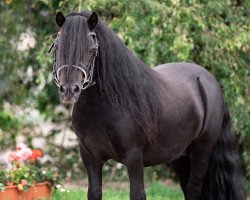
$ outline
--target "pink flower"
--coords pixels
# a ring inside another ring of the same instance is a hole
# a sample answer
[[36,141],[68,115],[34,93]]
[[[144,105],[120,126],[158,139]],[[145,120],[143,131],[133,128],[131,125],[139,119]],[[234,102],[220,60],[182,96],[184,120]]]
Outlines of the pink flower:
[[22,179],[21,182],[21,183],[24,187],[27,183],[27,180],[26,179]]
[[14,186],[14,183],[12,182],[7,182],[7,186]]
[[10,152],[8,156],[8,160],[9,162],[16,161],[17,160],[15,152]]
[[32,152],[33,153],[31,149],[29,148],[24,144],[20,144],[17,146],[17,150],[15,151],[10,152],[9,156],[8,157],[8,158],[10,162],[15,161],[24,161],[28,159],[32,156]]

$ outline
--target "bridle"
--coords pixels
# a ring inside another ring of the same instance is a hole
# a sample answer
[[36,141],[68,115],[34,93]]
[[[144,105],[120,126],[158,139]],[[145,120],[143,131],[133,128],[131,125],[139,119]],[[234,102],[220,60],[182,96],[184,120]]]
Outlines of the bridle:
[[[91,32],[87,34],[93,37],[95,43],[95,47],[94,49],[90,51],[93,52],[93,55],[92,55],[88,64],[86,67],[82,65],[63,65],[59,67],[57,66],[56,61],[56,49],[54,49],[53,54],[53,77],[56,85],[59,87],[59,74],[62,69],[69,67],[73,67],[79,69],[84,75],[84,79],[81,86],[81,90],[87,89],[89,87],[94,85],[95,83],[95,81],[93,81],[93,75],[95,66],[95,62],[96,56],[97,58],[99,44],[95,32]],[[61,34],[61,32],[59,31],[55,40],[52,44],[49,50],[50,53],[52,50]]]

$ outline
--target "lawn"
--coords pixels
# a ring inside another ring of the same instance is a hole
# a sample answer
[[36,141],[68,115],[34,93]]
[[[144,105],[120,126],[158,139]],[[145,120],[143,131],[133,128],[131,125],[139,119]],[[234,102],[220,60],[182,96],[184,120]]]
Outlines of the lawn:
[[[181,191],[179,188],[167,187],[164,185],[160,183],[155,183],[146,188],[147,199],[150,200],[183,200],[183,196]],[[76,190],[77,189],[73,189],[68,192],[53,192],[52,199],[50,200],[86,200],[87,195],[86,191]],[[128,189],[118,189],[108,188],[110,189],[105,189],[103,192],[103,200],[128,200],[129,198],[129,193]]]

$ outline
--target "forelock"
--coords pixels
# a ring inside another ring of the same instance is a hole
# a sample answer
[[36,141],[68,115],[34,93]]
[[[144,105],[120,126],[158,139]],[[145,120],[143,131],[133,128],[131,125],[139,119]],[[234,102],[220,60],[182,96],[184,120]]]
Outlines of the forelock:
[[62,27],[60,31],[61,31],[61,35],[59,37],[60,48],[58,54],[60,57],[59,59],[61,63],[59,63],[59,65],[66,64],[79,65],[84,59],[84,55],[87,49],[85,47],[87,46],[88,40],[86,39],[87,35],[88,28],[87,25],[87,19],[84,17],[80,15],[70,15],[66,17],[66,21]]

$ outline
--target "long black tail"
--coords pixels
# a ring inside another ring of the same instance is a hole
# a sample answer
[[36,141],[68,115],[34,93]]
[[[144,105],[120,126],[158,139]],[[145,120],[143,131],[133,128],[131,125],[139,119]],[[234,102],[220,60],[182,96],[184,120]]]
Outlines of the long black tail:
[[201,200],[245,200],[245,193],[241,181],[241,177],[239,167],[239,155],[237,149],[236,140],[234,135],[232,131],[230,115],[228,110],[225,105],[225,108],[222,126],[221,133],[219,137],[218,141],[212,154],[210,158],[208,169],[206,176],[203,182],[203,186],[202,191]]

